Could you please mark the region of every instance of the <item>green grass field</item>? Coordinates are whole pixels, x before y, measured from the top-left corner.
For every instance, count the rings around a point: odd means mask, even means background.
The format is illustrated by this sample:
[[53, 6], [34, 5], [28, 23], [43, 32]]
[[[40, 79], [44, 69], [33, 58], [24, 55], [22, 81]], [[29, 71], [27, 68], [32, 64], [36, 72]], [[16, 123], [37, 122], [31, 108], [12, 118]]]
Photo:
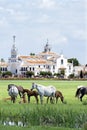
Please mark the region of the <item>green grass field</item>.
[[[0, 124], [2, 124], [6, 121], [15, 121], [16, 123], [21, 120], [26, 126], [25, 129], [27, 130], [28, 129], [35, 130], [33, 129], [39, 130], [43, 130], [44, 127], [44, 130], [76, 130], [74, 129], [78, 130], [78, 129], [82, 130], [84, 125], [85, 123], [86, 125], [87, 117], [87, 96], [84, 96], [83, 101], [84, 102], [80, 102], [75, 96], [76, 89], [78, 85], [87, 85], [87, 81], [68, 81], [50, 80], [0, 80]], [[10, 100], [5, 101], [5, 97], [6, 98], [10, 97], [8, 95], [7, 88], [8, 84], [12, 83], [23, 86], [25, 88], [31, 88], [32, 82], [34, 82], [45, 85], [45, 86], [52, 85], [56, 87], [57, 89], [61, 91], [64, 97], [66, 104], [61, 104], [63, 103], [59, 100], [57, 104], [50, 104], [50, 101], [47, 105], [46, 102], [46, 97], [44, 97], [44, 104], [42, 105], [40, 104], [40, 100], [38, 106], [34, 97], [31, 97], [31, 101], [30, 104], [26, 103], [27, 104], [19, 104], [20, 99], [21, 100], [19, 96], [18, 97], [15, 104], [12, 104]], [[1, 125], [2, 130], [6, 130], [8, 129], [14, 130], [14, 127], [10, 126], [5, 126], [4, 127]], [[21, 128], [16, 126], [17, 129], [20, 130], [20, 129], [22, 130], [22, 126]], [[85, 102], [85, 105], [82, 104]]]

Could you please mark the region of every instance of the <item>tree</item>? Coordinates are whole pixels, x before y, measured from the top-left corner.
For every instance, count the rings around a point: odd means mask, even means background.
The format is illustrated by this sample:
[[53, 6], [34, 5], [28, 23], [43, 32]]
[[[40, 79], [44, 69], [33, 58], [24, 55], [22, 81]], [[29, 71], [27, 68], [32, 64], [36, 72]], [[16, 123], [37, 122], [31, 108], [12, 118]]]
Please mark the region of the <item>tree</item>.
[[48, 72], [46, 71], [40, 71], [40, 75], [44, 77], [48, 77], [53, 75], [52, 74], [49, 70]]
[[69, 64], [70, 63], [73, 63], [73, 66], [79, 66], [80, 65], [79, 61], [75, 58], [70, 58], [72, 59], [68, 59]]
[[83, 71], [81, 69], [80, 74], [80, 78], [83, 78]]
[[35, 56], [35, 53], [30, 53], [31, 56]]
[[74, 74], [71, 74], [67, 77], [70, 78], [74, 78]]
[[12, 76], [12, 73], [9, 71], [5, 71], [7, 72], [3, 72], [2, 75], [4, 77]]
[[26, 76], [31, 78], [34, 74], [35, 73], [31, 71], [27, 71], [26, 74]]
[[1, 57], [1, 62], [5, 62], [6, 61], [2, 58]]

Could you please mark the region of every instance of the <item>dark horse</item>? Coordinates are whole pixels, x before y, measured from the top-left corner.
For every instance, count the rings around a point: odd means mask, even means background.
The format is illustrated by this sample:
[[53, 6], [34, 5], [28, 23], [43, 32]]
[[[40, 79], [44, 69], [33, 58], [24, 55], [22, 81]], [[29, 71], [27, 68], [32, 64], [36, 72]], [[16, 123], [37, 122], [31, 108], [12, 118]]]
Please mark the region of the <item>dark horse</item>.
[[78, 97], [80, 100], [81, 102], [83, 97], [86, 93], [87, 95], [87, 87], [85, 86], [78, 86], [77, 91], [76, 89], [75, 97]]
[[[57, 90], [55, 93], [56, 102], [57, 104], [59, 97], [61, 101], [63, 103], [64, 102], [64, 98], [62, 93], [61, 92]], [[50, 102], [53, 103], [53, 100], [51, 96], [50, 98]], [[48, 104], [49, 97], [47, 98], [47, 102]]]
[[37, 91], [32, 91], [27, 89], [23, 89], [23, 93], [27, 93], [28, 101], [29, 104], [30, 102], [30, 97], [32, 96], [36, 97], [35, 98], [38, 105], [38, 95], [39, 95]]

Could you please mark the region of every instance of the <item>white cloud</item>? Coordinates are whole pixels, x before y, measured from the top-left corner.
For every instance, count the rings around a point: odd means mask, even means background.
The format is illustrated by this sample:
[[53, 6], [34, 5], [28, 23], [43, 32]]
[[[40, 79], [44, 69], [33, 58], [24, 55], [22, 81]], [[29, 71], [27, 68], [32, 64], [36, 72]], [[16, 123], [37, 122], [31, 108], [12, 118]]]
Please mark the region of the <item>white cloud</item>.
[[48, 23], [49, 21], [49, 16], [46, 14], [42, 14], [44, 15], [41, 15], [37, 21], [37, 22], [42, 23]]
[[26, 14], [22, 12], [18, 11], [17, 12], [15, 11], [12, 16], [12, 19], [16, 21], [17, 22], [23, 22], [27, 20], [28, 18]]
[[68, 38], [65, 36], [61, 34], [56, 34], [58, 35], [54, 35], [54, 37], [53, 42], [54, 40], [53, 44], [58, 44], [56, 45], [61, 44], [67, 44], [68, 42]]
[[0, 11], [3, 11], [4, 9], [4, 8], [0, 6]]
[[81, 40], [86, 40], [87, 42], [87, 34], [86, 30], [82, 30], [78, 29], [80, 30], [74, 30], [73, 35], [74, 38]]
[[39, 6], [41, 7], [39, 8], [42, 8], [45, 9], [43, 8], [48, 9], [52, 9], [56, 7], [56, 4], [54, 0], [43, 0], [41, 1]]
[[[48, 37], [49, 41], [49, 44], [55, 45], [54, 46], [56, 50], [58, 49], [57, 46], [60, 47], [60, 46], [64, 47], [68, 46], [67, 47], [72, 43], [77, 44], [78, 42], [80, 46], [81, 43], [84, 43], [84, 40], [87, 39], [86, 37], [87, 29], [87, 23], [85, 29], [85, 22], [87, 21], [87, 17], [85, 16], [87, 13], [87, 8], [85, 14], [85, 8], [84, 1], [86, 0], [24, 0], [12, 0], [14, 1], [8, 0], [0, 0], [0, 33], [4, 38], [1, 37], [6, 45], [8, 43], [10, 42], [6, 40], [9, 39], [7, 40], [11, 39], [9, 38], [6, 39], [7, 35], [9, 37], [15, 32], [15, 36], [16, 34], [18, 40], [19, 40], [17, 44], [20, 44], [25, 43], [27, 47], [25, 50], [25, 53], [30, 51], [30, 45], [32, 49], [33, 44], [34, 43], [37, 43], [36, 47], [37, 45], [43, 43]], [[0, 48], [2, 51], [2, 45]], [[81, 46], [77, 47], [80, 48], [80, 47]], [[32, 44], [28, 44], [31, 43], [32, 43]], [[20, 40], [21, 38], [21, 42]], [[23, 40], [24, 38], [24, 42]]]
[[[5, 20], [9, 22], [8, 23], [14, 20], [15, 23], [15, 21], [18, 22], [23, 22], [27, 20], [28, 19], [27, 15], [23, 12], [19, 10], [11, 9], [13, 8], [8, 8], [0, 7], [0, 12], [3, 14], [3, 15], [2, 15], [1, 16], [0, 24], [2, 24], [6, 23]], [[4, 15], [4, 16], [4, 20], [3, 17], [3, 16]]]
[[5, 17], [2, 17], [2, 19], [0, 19], [0, 28], [4, 28], [4, 30], [7, 26], [8, 28], [8, 22], [7, 22]]
[[5, 13], [13, 14], [14, 12], [14, 10], [9, 8], [7, 8], [0, 6], [0, 12]]
[[47, 30], [43, 32], [42, 32], [41, 36], [41, 40], [42, 38], [44, 42], [44, 38], [48, 39], [50, 44], [51, 41], [51, 45], [55, 45], [62, 44], [63, 45], [68, 44], [68, 37], [62, 34], [61, 33], [61, 32], [56, 30], [52, 32], [51, 30]]

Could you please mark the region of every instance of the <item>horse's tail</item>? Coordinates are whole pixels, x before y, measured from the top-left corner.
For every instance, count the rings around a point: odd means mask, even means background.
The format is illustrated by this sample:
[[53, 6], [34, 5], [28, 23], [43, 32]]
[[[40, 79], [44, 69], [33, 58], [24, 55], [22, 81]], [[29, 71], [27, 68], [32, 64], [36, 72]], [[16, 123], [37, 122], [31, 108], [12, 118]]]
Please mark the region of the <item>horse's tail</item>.
[[75, 95], [75, 97], [79, 97], [80, 92], [81, 88], [77, 88]]

